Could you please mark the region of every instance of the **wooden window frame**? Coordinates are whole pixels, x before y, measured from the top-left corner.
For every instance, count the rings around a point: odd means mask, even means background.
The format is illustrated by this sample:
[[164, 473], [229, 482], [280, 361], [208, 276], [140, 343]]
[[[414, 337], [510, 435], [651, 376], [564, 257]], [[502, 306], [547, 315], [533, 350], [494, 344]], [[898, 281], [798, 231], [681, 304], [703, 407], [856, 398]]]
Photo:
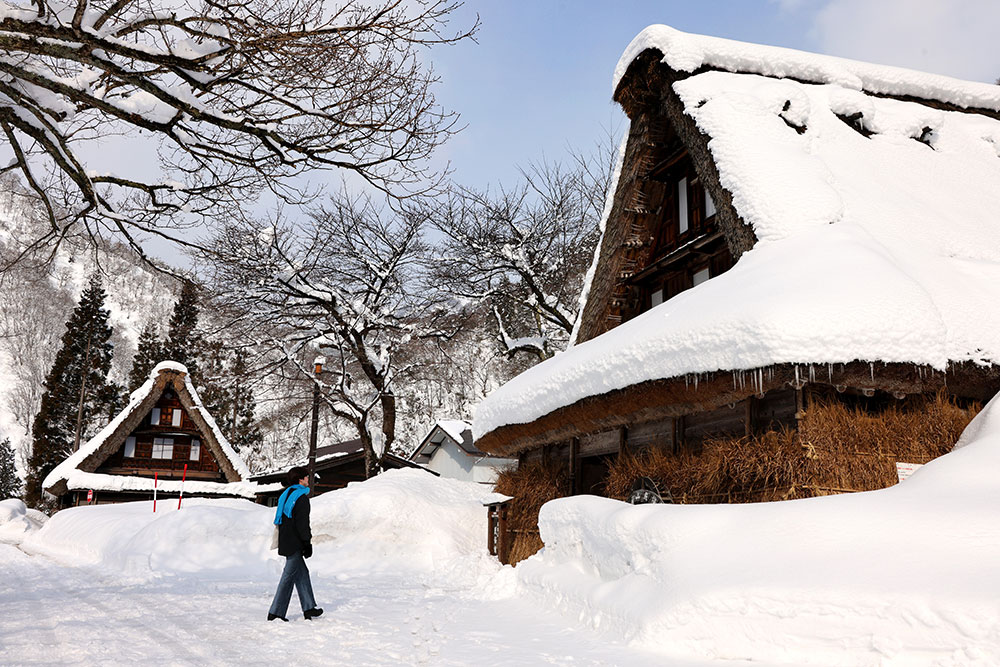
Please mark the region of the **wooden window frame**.
[[[151, 459], [156, 460], [172, 460], [176, 444], [173, 437], [154, 437], [151, 453]], [[163, 448], [167, 447], [168, 445], [170, 449], [170, 456], [157, 456], [157, 447], [161, 447], [160, 452], [163, 453]]]

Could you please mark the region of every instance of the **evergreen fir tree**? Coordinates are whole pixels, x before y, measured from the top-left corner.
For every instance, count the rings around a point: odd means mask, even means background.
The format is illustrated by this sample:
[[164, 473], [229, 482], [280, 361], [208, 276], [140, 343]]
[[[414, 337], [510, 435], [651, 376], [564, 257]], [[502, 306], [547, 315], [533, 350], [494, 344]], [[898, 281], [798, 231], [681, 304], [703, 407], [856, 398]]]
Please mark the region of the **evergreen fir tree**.
[[196, 364], [199, 370], [198, 377], [194, 379], [199, 396], [204, 406], [216, 421], [223, 433], [228, 437], [230, 424], [229, 418], [232, 412], [232, 394], [229, 384], [226, 363], [227, 352], [222, 343], [216, 340], [203, 341], [198, 351], [199, 355]]
[[32, 431], [32, 451], [28, 464], [26, 501], [35, 506], [41, 504], [42, 482], [51, 470], [77, 448], [96, 417], [104, 417], [118, 405], [120, 388], [106, 381], [111, 365], [113, 348], [110, 338], [112, 333], [108, 313], [103, 307], [105, 294], [99, 279], [95, 274], [67, 323], [67, 329], [62, 338], [62, 346], [45, 381], [40, 410], [34, 421]]
[[163, 343], [159, 339], [156, 324], [151, 322], [143, 330], [138, 340], [138, 348], [132, 364], [128, 379], [128, 388], [130, 392], [134, 391], [144, 383], [155, 366], [165, 359]]
[[197, 330], [199, 312], [197, 288], [192, 282], [186, 281], [170, 318], [167, 338], [163, 346], [164, 360], [175, 361], [186, 365], [193, 380], [198, 377], [197, 361], [200, 350], [201, 340]]
[[14, 452], [11, 446], [9, 439], [4, 439], [0, 444], [0, 500], [11, 498], [19, 498], [21, 495], [21, 481], [17, 474], [15, 465]]
[[229, 430], [225, 432], [230, 442], [237, 451], [243, 453], [245, 459], [252, 458], [259, 452], [263, 444], [263, 437], [258, 423], [255, 416], [256, 405], [252, 390], [249, 386], [249, 377], [244, 354], [237, 352], [231, 371], [232, 382], [230, 393], [232, 402], [229, 421]]

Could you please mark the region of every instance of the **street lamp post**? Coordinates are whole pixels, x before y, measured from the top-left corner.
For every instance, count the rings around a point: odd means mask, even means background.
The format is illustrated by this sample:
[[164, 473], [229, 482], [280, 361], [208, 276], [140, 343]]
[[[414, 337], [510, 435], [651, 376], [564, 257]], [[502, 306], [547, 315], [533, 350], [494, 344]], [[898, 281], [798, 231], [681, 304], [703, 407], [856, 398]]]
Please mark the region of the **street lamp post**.
[[320, 378], [325, 359], [324, 357], [320, 356], [314, 360], [314, 372], [315, 376], [313, 388], [313, 400], [311, 426], [309, 448], [308, 471], [310, 487], [315, 484], [315, 469], [318, 431], [318, 418], [320, 399]]

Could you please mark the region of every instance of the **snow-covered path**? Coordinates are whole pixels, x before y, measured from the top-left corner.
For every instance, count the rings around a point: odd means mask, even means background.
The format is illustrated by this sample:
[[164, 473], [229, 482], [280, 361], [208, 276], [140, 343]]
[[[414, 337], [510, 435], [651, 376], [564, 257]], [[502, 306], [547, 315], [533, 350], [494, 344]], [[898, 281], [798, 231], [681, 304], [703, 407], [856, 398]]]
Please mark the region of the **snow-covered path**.
[[399, 574], [376, 574], [363, 578], [326, 574], [314, 569], [314, 588], [326, 614], [312, 623], [302, 620], [294, 596], [287, 623], [264, 621], [274, 581], [174, 576], [136, 584], [91, 567], [63, 565], [40, 555], [27, 555], [9, 544], [0, 544], [0, 653], [4, 665], [51, 665], [55, 664], [256, 665], [283, 664], [293, 656], [303, 665], [663, 665], [663, 657], [633, 649], [573, 626], [518, 599], [481, 600], [455, 590], [434, 589]]

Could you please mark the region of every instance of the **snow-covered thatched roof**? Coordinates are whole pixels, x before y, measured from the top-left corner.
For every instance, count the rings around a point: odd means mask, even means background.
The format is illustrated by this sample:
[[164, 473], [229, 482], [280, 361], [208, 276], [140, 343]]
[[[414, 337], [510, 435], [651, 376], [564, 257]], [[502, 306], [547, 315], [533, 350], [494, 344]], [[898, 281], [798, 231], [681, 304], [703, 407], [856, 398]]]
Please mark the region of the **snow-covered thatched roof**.
[[[1000, 87], [790, 50], [685, 34], [663, 25], [645, 29], [627, 49], [614, 75], [617, 99], [651, 70], [637, 66], [639, 59], [664, 73], [656, 104], [677, 105], [671, 122], [694, 123], [685, 143], [693, 154], [700, 147], [707, 159], [694, 165], [705, 183], [718, 183], [719, 219], [748, 228], [753, 236], [732, 269], [525, 372], [490, 395], [478, 408], [473, 427], [480, 448], [497, 451], [479, 439], [507, 425], [526, 424], [579, 401], [646, 382], [717, 371], [744, 371], [784, 364], [910, 363], [943, 371], [958, 363], [998, 367], [1000, 355]], [[606, 233], [595, 266], [613, 252]], [[589, 299], [607, 299], [608, 293], [593, 288]], [[609, 205], [608, 229], [620, 223]], [[600, 304], [587, 303], [583, 318], [597, 311]]]
[[[248, 481], [250, 474], [249, 469], [222, 433], [211, 414], [205, 409], [190, 379], [187, 368], [180, 363], [168, 361], [156, 365], [145, 383], [131, 394], [128, 405], [104, 428], [54, 469], [44, 480], [42, 488], [56, 496], [71, 490], [136, 491], [152, 492], [154, 480], [150, 477], [114, 475], [95, 472], [105, 460], [121, 447], [126, 438], [149, 413], [168, 386], [174, 389], [182, 406], [197, 427], [202, 437], [202, 441], [217, 461], [228, 483], [197, 481], [186, 481], [183, 486], [185, 493], [197, 493], [238, 496], [254, 498], [258, 485]], [[161, 480], [156, 487], [161, 492], [179, 492], [182, 482]]]

